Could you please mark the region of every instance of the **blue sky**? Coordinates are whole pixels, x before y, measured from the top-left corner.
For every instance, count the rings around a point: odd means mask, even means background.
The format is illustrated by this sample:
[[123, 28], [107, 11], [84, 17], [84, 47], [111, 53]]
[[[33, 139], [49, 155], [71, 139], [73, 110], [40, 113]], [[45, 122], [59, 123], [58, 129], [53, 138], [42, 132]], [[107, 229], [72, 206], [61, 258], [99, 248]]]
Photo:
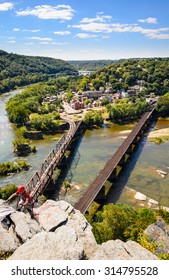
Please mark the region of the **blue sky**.
[[135, 57], [169, 57], [169, 0], [105, 0], [43, 0], [10, 0], [6, 1], [0, 0], [0, 49], [10, 52], [28, 55], [48, 56], [68, 60], [108, 59], [115, 59]]

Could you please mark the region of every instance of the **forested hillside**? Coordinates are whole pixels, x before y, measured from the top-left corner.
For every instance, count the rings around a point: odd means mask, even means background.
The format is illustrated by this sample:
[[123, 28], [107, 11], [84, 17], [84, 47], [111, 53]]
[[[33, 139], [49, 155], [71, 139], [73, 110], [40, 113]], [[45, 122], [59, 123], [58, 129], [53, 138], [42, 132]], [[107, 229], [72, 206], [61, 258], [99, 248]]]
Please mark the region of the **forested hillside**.
[[27, 56], [10, 53], [0, 50], [0, 93], [6, 92], [10, 90], [14, 89], [18, 86], [24, 86], [28, 84], [47, 80], [49, 76], [58, 74], [67, 75], [73, 75], [77, 74], [77, 72], [72, 65], [62, 60], [46, 57], [39, 57]]
[[110, 65], [110, 64], [119, 62], [119, 60], [82, 60], [78, 61], [75, 60], [71, 61], [67, 61], [74, 66], [76, 70], [91, 71], [95, 71], [106, 66]]
[[153, 93], [157, 95], [162, 95], [169, 92], [169, 58], [149, 58], [145, 59], [129, 59], [122, 61], [117, 62], [103, 68], [99, 69], [95, 72], [89, 75], [84, 77], [80, 82], [80, 87], [81, 85], [82, 90], [88, 89], [91, 84], [96, 91], [101, 87], [105, 87], [106, 85], [111, 86], [112, 92], [116, 93], [114, 92], [121, 90], [127, 90], [132, 87], [139, 84], [143, 87], [142, 92], [141, 90], [142, 95], [149, 94]]

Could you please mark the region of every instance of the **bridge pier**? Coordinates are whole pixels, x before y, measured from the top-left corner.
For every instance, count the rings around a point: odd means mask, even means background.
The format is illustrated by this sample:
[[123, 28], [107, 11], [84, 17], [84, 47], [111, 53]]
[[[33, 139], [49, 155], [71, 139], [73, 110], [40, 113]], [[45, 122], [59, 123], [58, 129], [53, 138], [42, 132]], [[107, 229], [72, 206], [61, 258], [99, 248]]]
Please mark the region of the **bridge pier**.
[[67, 163], [67, 157], [64, 155], [61, 160], [59, 164], [58, 163], [58, 167], [65, 166]]
[[117, 178], [118, 174], [117, 167], [116, 167], [108, 178], [107, 181], [111, 182], [111, 183]]
[[106, 197], [106, 188], [104, 184], [103, 186], [97, 195], [95, 199], [96, 202], [97, 200], [97, 202], [104, 199], [105, 201]]
[[120, 167], [123, 167], [126, 163], [129, 156], [129, 155], [126, 154], [128, 153], [125, 153], [118, 164]]

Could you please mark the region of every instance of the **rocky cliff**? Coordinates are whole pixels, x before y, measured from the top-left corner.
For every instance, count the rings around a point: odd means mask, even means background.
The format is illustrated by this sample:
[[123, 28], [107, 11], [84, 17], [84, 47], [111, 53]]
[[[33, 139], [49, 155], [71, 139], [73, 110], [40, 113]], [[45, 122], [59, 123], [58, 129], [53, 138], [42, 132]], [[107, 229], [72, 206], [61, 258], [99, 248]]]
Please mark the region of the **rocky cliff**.
[[100, 245], [97, 244], [93, 234], [91, 226], [80, 212], [72, 207], [70, 204], [64, 201], [59, 201], [47, 200], [43, 205], [35, 209], [35, 219], [31, 219], [30, 215], [18, 211], [10, 215], [11, 221], [10, 227], [6, 230], [0, 223], [0, 253], [11, 251], [12, 255], [8, 258], [11, 260], [78, 260], [114, 260], [127, 260], [138, 259], [143, 260], [147, 259], [154, 260], [158, 258], [149, 251], [142, 247], [137, 243], [133, 241], [123, 242], [120, 240], [114, 240], [108, 241]]

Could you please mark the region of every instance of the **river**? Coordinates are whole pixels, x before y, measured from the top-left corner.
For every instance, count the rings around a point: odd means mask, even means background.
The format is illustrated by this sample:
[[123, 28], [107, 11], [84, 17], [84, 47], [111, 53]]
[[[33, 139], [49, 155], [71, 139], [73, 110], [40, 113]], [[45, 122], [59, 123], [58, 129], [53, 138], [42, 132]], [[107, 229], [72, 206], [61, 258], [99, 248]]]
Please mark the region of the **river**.
[[[73, 154], [69, 165], [64, 171], [64, 175], [59, 184], [57, 183], [57, 190], [61, 187], [62, 183], [66, 178], [76, 186], [65, 195], [63, 192], [60, 192], [59, 199], [64, 199], [73, 204], [78, 200], [81, 195], [85, 192], [89, 184], [104, 166], [106, 162], [114, 153], [130, 132], [134, 124], [123, 125], [109, 124], [98, 129], [86, 130], [85, 134], [81, 137]], [[123, 191], [125, 186], [136, 190], [158, 201], [160, 205], [169, 206], [169, 174], [163, 178], [157, 173], [157, 168], [169, 172], [169, 141], [159, 145], [147, 141], [147, 136], [145, 134], [134, 155], [121, 174], [117, 183], [113, 185], [112, 190], [109, 195], [109, 202], [116, 202], [132, 204], [131, 198]], [[22, 184], [26, 184], [36, 170], [38, 171], [42, 162], [49, 152], [54, 147], [60, 135], [46, 136], [44, 140], [32, 141], [37, 147], [38, 152], [21, 159], [24, 159], [32, 165], [31, 170], [10, 176], [0, 178], [0, 187], [13, 183], [17, 185]], [[18, 158], [12, 153], [12, 141], [14, 137], [13, 129], [6, 116], [5, 105], [9, 97], [12, 97], [16, 92], [4, 94], [0, 97], [0, 162], [10, 161], [14, 161]], [[165, 128], [169, 126], [169, 121], [165, 120], [158, 120], [151, 129]], [[58, 200], [58, 191], [54, 191], [52, 197]]]

